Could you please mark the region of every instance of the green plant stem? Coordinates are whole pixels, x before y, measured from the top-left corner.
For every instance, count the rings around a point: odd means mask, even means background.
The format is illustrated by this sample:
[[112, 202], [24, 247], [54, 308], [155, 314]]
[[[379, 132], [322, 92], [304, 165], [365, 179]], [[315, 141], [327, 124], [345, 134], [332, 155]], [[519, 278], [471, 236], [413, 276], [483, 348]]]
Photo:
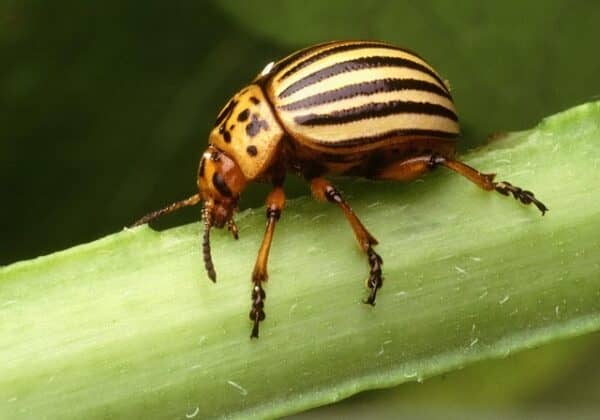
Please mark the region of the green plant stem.
[[551, 210], [542, 218], [537, 210], [496, 194], [483, 192], [457, 175], [441, 169], [421, 180], [407, 184], [347, 180], [338, 184], [364, 223], [379, 240], [378, 252], [383, 256], [385, 281], [375, 308], [361, 304], [368, 264], [354, 243], [352, 232], [337, 207], [303, 198], [291, 201], [278, 224], [270, 259], [265, 320], [259, 340], [249, 340], [250, 274], [264, 228], [264, 210], [248, 211], [239, 215], [240, 241], [232, 241], [226, 232], [215, 232], [212, 241], [218, 284], [211, 284], [203, 271], [198, 223], [158, 233], [146, 227], [127, 230], [69, 250], [0, 269], [0, 418], [202, 418], [222, 416], [279, 416], [335, 401], [360, 391], [423, 379], [483, 359], [503, 356], [551, 341], [600, 329], [600, 147], [600, 102], [587, 104], [546, 119], [534, 130], [513, 134], [462, 157], [467, 163], [534, 192]]

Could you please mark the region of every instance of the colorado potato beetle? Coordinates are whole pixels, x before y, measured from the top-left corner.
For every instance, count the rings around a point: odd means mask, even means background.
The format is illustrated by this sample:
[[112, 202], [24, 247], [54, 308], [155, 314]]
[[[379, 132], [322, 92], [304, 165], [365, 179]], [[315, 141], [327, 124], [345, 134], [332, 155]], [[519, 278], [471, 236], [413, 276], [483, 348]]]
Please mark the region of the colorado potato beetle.
[[358, 176], [375, 180], [412, 180], [441, 165], [462, 175], [483, 189], [513, 196], [524, 204], [534, 204], [543, 214], [549, 209], [530, 192], [505, 182], [494, 182], [494, 174], [484, 174], [456, 159], [456, 139], [460, 134], [458, 118], [448, 85], [425, 60], [413, 52], [381, 42], [361, 41], [335, 41], [308, 47], [267, 66], [250, 84], [233, 96], [220, 112], [209, 136], [208, 147], [201, 157], [197, 174], [198, 193], [145, 216], [134, 224], [139, 225], [186, 206], [193, 206], [203, 200], [202, 217], [204, 228], [202, 246], [205, 267], [209, 278], [215, 283], [216, 275], [210, 252], [210, 229], [227, 227], [236, 239], [239, 234], [233, 218], [241, 193], [249, 182], [258, 181], [271, 183], [273, 187], [266, 200], [267, 226], [251, 278], [252, 283], [250, 319], [253, 323], [251, 337], [258, 338], [260, 322], [265, 319], [263, 283], [267, 280], [267, 261], [275, 227], [285, 204], [283, 181], [288, 170], [298, 174], [308, 181], [315, 199], [332, 202], [340, 207], [351, 226], [361, 249], [366, 256], [370, 269], [367, 282], [370, 292], [364, 303], [374, 305], [377, 293], [382, 284], [382, 257], [374, 250], [377, 240], [364, 226], [337, 189], [323, 176], [330, 175]]

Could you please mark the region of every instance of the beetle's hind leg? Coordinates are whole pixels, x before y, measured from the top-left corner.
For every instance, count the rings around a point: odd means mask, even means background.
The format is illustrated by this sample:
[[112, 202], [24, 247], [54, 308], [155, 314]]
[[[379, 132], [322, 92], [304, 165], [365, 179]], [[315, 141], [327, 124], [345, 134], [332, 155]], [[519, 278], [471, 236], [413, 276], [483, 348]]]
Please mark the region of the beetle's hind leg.
[[399, 180], [404, 181], [413, 179], [433, 168], [437, 166], [442, 165], [462, 175], [483, 189], [489, 191], [495, 190], [501, 194], [507, 196], [510, 194], [522, 203], [535, 205], [540, 211], [543, 216], [548, 209], [542, 202], [537, 199], [531, 191], [524, 190], [505, 181], [499, 182], [494, 182], [495, 174], [484, 174], [464, 163], [459, 161], [434, 154], [429, 154], [397, 162], [392, 163], [375, 174], [375, 178], [380, 179]]
[[383, 262], [381, 256], [375, 252], [373, 248], [378, 242], [368, 231], [360, 221], [349, 205], [343, 198], [337, 189], [333, 185], [323, 178], [315, 178], [311, 180], [311, 189], [314, 197], [321, 201], [328, 201], [338, 205], [342, 210], [350, 223], [360, 247], [367, 255], [370, 268], [370, 273], [367, 281], [367, 285], [370, 289], [370, 293], [368, 298], [364, 302], [374, 306], [378, 289], [381, 288], [383, 282], [382, 271], [382, 266]]
[[464, 176], [482, 188], [489, 191], [494, 190], [505, 196], [511, 194], [517, 200], [526, 205], [531, 204], [535, 205], [543, 215], [549, 210], [542, 202], [537, 199], [531, 191], [524, 190], [505, 181], [498, 182], [494, 182], [495, 174], [484, 174], [464, 163], [456, 160], [434, 155], [430, 158], [433, 165], [442, 165]]

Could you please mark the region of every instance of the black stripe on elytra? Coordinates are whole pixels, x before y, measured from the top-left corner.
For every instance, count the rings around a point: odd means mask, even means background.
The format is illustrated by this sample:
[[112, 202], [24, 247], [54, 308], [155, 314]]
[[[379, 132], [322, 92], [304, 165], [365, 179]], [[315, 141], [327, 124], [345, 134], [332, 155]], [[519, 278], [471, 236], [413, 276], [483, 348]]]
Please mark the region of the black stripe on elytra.
[[231, 191], [225, 182], [222, 176], [217, 172], [215, 172], [212, 178], [212, 182], [215, 187], [219, 192], [222, 195], [226, 197], [232, 197], [232, 193]]
[[433, 139], [449, 139], [456, 138], [459, 133], [457, 132], [450, 132], [439, 130], [420, 129], [414, 128], [407, 129], [398, 129], [389, 131], [371, 136], [351, 138], [348, 139], [338, 140], [334, 142], [316, 139], [312, 140], [314, 142], [331, 149], [350, 147], [360, 145], [370, 144], [396, 137], [421, 137]]
[[259, 76], [255, 82], [261, 86], [265, 86], [271, 79], [274, 75], [278, 74], [280, 70], [297, 60], [300, 60], [309, 55], [315, 50], [336, 42], [328, 42], [321, 44], [310, 46], [295, 52], [279, 61], [275, 62], [270, 72], [263, 76]]
[[233, 111], [238, 102], [232, 99], [219, 114], [214, 125], [215, 127], [219, 125], [222, 121], [229, 117]]
[[401, 48], [395, 47], [379, 42], [352, 42], [354, 43], [341, 44], [325, 50], [311, 56], [300, 61], [281, 75], [277, 80], [280, 82], [307, 66], [321, 59], [337, 53], [367, 48], [379, 48], [397, 50], [405, 52], [420, 58], [418, 55], [413, 52]]
[[401, 101], [390, 101], [386, 102], [374, 102], [359, 106], [332, 112], [328, 114], [316, 114], [312, 113], [295, 117], [294, 120], [297, 124], [308, 126], [331, 125], [348, 123], [368, 119], [387, 116], [397, 114], [418, 114], [433, 115], [447, 118], [454, 121], [458, 121], [458, 118], [453, 111], [441, 105], [425, 102]]
[[348, 85], [343, 87], [319, 93], [279, 107], [281, 109], [289, 111], [303, 109], [359, 96], [363, 96], [386, 92], [406, 90], [415, 90], [433, 93], [451, 100], [451, 96], [443, 89], [436, 84], [422, 80], [410, 79], [399, 79], [387, 78]]
[[420, 63], [405, 58], [388, 56], [367, 56], [336, 63], [316, 71], [297, 81], [291, 84], [279, 94], [279, 98], [285, 98], [304, 88], [336, 75], [363, 69], [383, 67], [395, 67], [408, 68], [420, 71], [433, 77], [444, 90], [445, 85], [436, 73], [426, 66]]

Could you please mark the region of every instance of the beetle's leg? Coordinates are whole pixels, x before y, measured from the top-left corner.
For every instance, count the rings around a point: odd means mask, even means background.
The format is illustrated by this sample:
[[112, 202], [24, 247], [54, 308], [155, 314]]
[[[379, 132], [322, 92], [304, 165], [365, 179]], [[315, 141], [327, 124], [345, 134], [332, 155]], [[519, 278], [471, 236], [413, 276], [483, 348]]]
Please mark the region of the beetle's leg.
[[383, 264], [382, 258], [374, 251], [373, 246], [377, 245], [377, 241], [368, 231], [361, 222], [348, 204], [343, 198], [337, 189], [328, 181], [323, 178], [315, 178], [311, 180], [311, 189], [314, 197], [321, 201], [328, 201], [336, 204], [341, 208], [349, 222], [355, 234], [357, 240], [360, 247], [367, 255], [370, 268], [370, 273], [367, 285], [371, 290], [368, 298], [363, 302], [374, 305], [378, 289], [381, 288], [383, 282], [381, 265]]
[[266, 229], [261, 246], [259, 250], [252, 276], [252, 282], [253, 286], [252, 293], [252, 308], [249, 315], [253, 323], [251, 338], [258, 338], [259, 328], [259, 322], [265, 319], [265, 314], [263, 309], [266, 296], [261, 284], [268, 279], [267, 268], [268, 258], [274, 231], [276, 223], [279, 219], [285, 203], [285, 195], [282, 186], [275, 186], [266, 199], [266, 210], [267, 222]]
[[510, 194], [516, 199], [520, 201], [524, 204], [534, 204], [540, 211], [543, 216], [548, 209], [542, 202], [539, 202], [531, 191], [524, 190], [505, 181], [499, 182], [494, 182], [495, 174], [486, 174], [482, 173], [462, 162], [440, 156], [434, 155], [430, 157], [432, 167], [433, 165], [442, 165], [464, 176], [477, 185], [488, 191], [495, 190], [501, 194], [507, 196]]
[[512, 185], [507, 182], [494, 182], [495, 174], [486, 174], [482, 173], [462, 162], [434, 154], [419, 156], [406, 160], [393, 163], [377, 172], [374, 177], [378, 179], [398, 180], [404, 181], [413, 179], [433, 168], [439, 165], [442, 165], [462, 175], [483, 189], [490, 191], [495, 190], [504, 195], [512, 194], [514, 198], [519, 200], [524, 204], [533, 204], [544, 214], [548, 209], [543, 203], [536, 199], [533, 193]]

